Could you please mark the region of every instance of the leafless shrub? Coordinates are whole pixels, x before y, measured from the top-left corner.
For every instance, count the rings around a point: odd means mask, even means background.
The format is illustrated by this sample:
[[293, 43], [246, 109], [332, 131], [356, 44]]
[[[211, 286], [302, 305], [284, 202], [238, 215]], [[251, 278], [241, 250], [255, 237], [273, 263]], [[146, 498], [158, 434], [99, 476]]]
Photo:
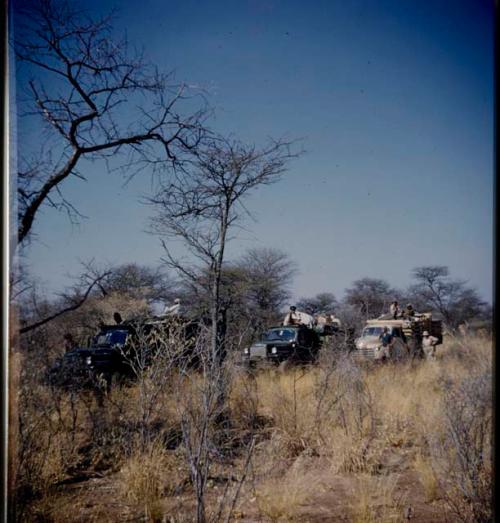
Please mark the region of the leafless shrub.
[[32, 502], [50, 494], [51, 487], [68, 477], [68, 473], [77, 469], [81, 458], [78, 451], [83, 439], [81, 425], [84, 413], [76, 395], [50, 389], [31, 380], [27, 376], [22, 376], [19, 394], [19, 413], [17, 443], [16, 500], [16, 517], [21, 520], [30, 512]]
[[346, 353], [342, 353], [336, 358], [335, 365], [323, 365], [319, 367], [318, 377], [315, 388], [316, 404], [315, 428], [324, 453], [327, 448], [331, 454], [330, 458], [335, 469], [339, 471], [357, 472], [370, 470], [376, 434], [376, 423], [373, 401], [361, 370]]
[[444, 383], [443, 429], [441, 434], [432, 435], [429, 439], [430, 447], [434, 460], [435, 471], [450, 509], [458, 521], [473, 522], [484, 522], [492, 520], [492, 395], [492, 372], [483, 372], [466, 378], [460, 384]]
[[208, 506], [206, 497], [209, 480], [216, 464], [228, 462], [235, 451], [235, 446], [241, 446], [243, 441], [239, 433], [239, 427], [232, 422], [230, 396], [232, 373], [230, 364], [221, 365], [219, 361], [213, 361], [210, 350], [210, 329], [201, 329], [197, 338], [191, 347], [191, 355], [197, 363], [197, 369], [187, 367], [184, 358], [177, 359], [178, 365], [170, 391], [180, 426], [182, 441], [182, 450], [189, 473], [196, 500], [195, 518], [197, 522], [229, 520], [244, 481], [253, 447], [253, 440], [250, 433], [243, 446], [243, 455], [247, 456], [239, 478], [231, 483], [231, 478], [227, 478], [226, 485], [217, 503]]

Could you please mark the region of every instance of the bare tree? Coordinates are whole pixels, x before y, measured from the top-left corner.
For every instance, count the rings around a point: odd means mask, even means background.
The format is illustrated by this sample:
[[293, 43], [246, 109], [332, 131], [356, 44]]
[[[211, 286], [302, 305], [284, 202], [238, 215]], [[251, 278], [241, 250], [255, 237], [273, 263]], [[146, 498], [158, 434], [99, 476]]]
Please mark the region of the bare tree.
[[276, 319], [282, 308], [290, 297], [290, 287], [297, 270], [297, 266], [286, 253], [274, 248], [254, 248], [249, 250], [235, 263], [242, 270], [245, 281], [245, 300], [249, 314], [255, 320], [251, 330], [254, 334], [269, 326], [269, 322]]
[[409, 287], [409, 292], [420, 307], [433, 309], [439, 312], [448, 326], [454, 330], [463, 321], [482, 316], [487, 310], [487, 305], [478, 295], [476, 290], [466, 286], [466, 282], [452, 279], [449, 275], [449, 269], [445, 266], [424, 266], [413, 269], [413, 276], [417, 283]]
[[299, 308], [304, 310], [311, 314], [321, 313], [327, 313], [331, 312], [336, 309], [338, 303], [333, 293], [327, 292], [322, 292], [311, 298], [301, 298], [297, 304]]
[[[272, 141], [263, 148], [245, 145], [238, 141], [222, 138], [212, 139], [206, 147], [198, 151], [189, 171], [178, 172], [164, 183], [149, 201], [155, 206], [158, 212], [152, 223], [153, 231], [162, 236], [182, 240], [191, 255], [202, 264], [208, 275], [207, 286], [210, 298], [211, 340], [211, 356], [214, 364], [220, 364], [225, 358], [224, 336], [225, 323], [221, 313], [221, 286], [226, 245], [230, 238], [230, 230], [240, 223], [243, 215], [248, 213], [242, 201], [255, 188], [276, 182], [285, 171], [288, 161], [296, 155], [291, 152], [291, 143], [286, 141]], [[172, 255], [165, 240], [162, 240], [166, 255], [165, 262], [189, 280], [198, 281], [198, 270]]]
[[130, 176], [145, 168], [160, 169], [167, 167], [182, 169], [186, 152], [198, 147], [204, 135], [205, 108], [193, 111], [186, 116], [181, 115], [180, 106], [188, 94], [186, 86], [174, 83], [172, 75], [161, 74], [137, 52], [131, 52], [126, 39], [117, 40], [114, 36], [110, 17], [94, 19], [71, 3], [54, 0], [38, 0], [17, 6], [15, 14], [17, 20], [15, 50], [20, 68], [25, 65], [31, 78], [27, 86], [27, 99], [20, 98], [19, 104], [24, 116], [43, 120], [47, 132], [42, 133], [42, 150], [20, 155], [20, 171], [18, 175], [18, 245], [28, 238], [40, 208], [47, 205], [67, 212], [71, 219], [78, 218], [78, 211], [62, 194], [62, 183], [69, 177], [83, 177], [77, 170], [83, 159], [91, 160], [120, 158]]
[[[128, 263], [116, 266], [112, 266], [106, 269], [107, 276], [99, 281], [98, 288], [103, 297], [113, 293], [117, 293], [130, 296], [134, 298], [145, 298], [148, 302], [157, 301], [165, 301], [171, 299], [173, 295], [173, 282], [170, 281], [167, 274], [159, 268], [136, 264], [137, 263]], [[99, 268], [95, 270], [99, 273]]]
[[110, 276], [111, 271], [100, 271], [95, 269], [90, 261], [89, 263], [84, 263], [84, 270], [75, 283], [65, 292], [60, 294], [56, 303], [49, 304], [45, 299], [41, 307], [37, 302], [37, 294], [36, 289], [32, 289], [33, 291], [28, 299], [24, 299], [24, 303], [21, 306], [21, 324], [19, 330], [19, 334], [24, 334], [34, 330], [66, 314], [77, 310], [84, 304], [101, 282]]
[[389, 303], [397, 297], [398, 291], [392, 288], [385, 280], [372, 278], [363, 278], [353, 282], [352, 286], [345, 291], [345, 300], [346, 304], [357, 308], [365, 318], [376, 315], [382, 314], [388, 307]]

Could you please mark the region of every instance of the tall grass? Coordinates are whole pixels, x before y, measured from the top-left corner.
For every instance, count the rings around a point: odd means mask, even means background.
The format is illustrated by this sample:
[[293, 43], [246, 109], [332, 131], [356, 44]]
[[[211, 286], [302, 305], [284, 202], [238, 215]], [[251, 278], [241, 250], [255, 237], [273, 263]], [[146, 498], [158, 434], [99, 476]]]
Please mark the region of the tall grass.
[[[53, 391], [25, 375], [20, 400], [20, 423], [17, 496], [25, 519], [71, 520], [66, 499], [56, 485], [82, 470], [104, 471], [116, 478], [116, 494], [130, 518], [152, 521], [180, 517], [169, 511], [180, 492], [186, 501], [184, 519], [197, 518], [194, 507], [197, 469], [208, 471], [201, 484], [205, 489], [210, 475], [215, 473], [228, 488], [204, 492], [208, 514], [223, 514], [228, 521], [232, 516], [228, 507], [238, 507], [234, 514], [258, 510], [262, 518], [272, 521], [302, 520], [321, 495], [319, 471], [323, 482], [339, 477], [351, 485], [343, 516], [353, 521], [397, 521], [412, 494], [407, 492], [408, 500], [396, 492], [396, 477], [411, 472], [419, 481], [413, 488], [434, 511], [448, 511], [456, 521], [487, 521], [491, 514], [490, 494], [492, 478], [491, 455], [491, 341], [483, 338], [449, 339], [438, 350], [436, 362], [419, 361], [362, 368], [343, 355], [322, 358], [319, 365], [305, 368], [297, 367], [281, 372], [268, 369], [251, 376], [231, 371], [227, 385], [223, 421], [209, 421], [206, 433], [198, 433], [198, 424], [212, 404], [205, 402], [207, 383], [203, 374], [195, 371], [169, 372], [160, 388], [153, 382], [135, 383], [115, 388], [98, 400], [92, 393], [71, 394]], [[244, 495], [236, 505], [234, 495], [248, 476], [252, 488], [241, 488]], [[199, 434], [205, 434], [207, 447], [193, 461], [193, 451], [203, 442]], [[310, 467], [298, 468], [299, 459]], [[252, 441], [252, 453], [245, 452]], [[209, 458], [214, 465], [205, 466]], [[56, 518], [55, 507], [61, 507]]]

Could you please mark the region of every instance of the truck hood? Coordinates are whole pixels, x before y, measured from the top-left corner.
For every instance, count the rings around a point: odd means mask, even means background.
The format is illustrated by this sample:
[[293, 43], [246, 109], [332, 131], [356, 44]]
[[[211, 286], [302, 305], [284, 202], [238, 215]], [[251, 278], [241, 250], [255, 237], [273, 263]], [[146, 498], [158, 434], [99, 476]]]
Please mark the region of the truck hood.
[[369, 348], [370, 349], [376, 348], [380, 346], [381, 344], [380, 339], [376, 336], [365, 336], [357, 339], [355, 343], [356, 347], [356, 348], [361, 349]]

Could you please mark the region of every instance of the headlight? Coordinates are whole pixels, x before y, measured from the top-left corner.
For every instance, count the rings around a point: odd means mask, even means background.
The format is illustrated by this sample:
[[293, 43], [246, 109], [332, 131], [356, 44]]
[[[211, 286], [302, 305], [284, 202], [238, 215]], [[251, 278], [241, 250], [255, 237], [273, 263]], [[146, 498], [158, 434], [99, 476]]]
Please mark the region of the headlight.
[[87, 365], [91, 365], [92, 361], [91, 356], [87, 356], [89, 357], [86, 357], [86, 363]]
[[271, 352], [272, 354], [276, 354], [277, 352], [277, 347], [272, 347]]
[[246, 347], [248, 348], [244, 348], [244, 354], [249, 354], [250, 352], [250, 348]]

